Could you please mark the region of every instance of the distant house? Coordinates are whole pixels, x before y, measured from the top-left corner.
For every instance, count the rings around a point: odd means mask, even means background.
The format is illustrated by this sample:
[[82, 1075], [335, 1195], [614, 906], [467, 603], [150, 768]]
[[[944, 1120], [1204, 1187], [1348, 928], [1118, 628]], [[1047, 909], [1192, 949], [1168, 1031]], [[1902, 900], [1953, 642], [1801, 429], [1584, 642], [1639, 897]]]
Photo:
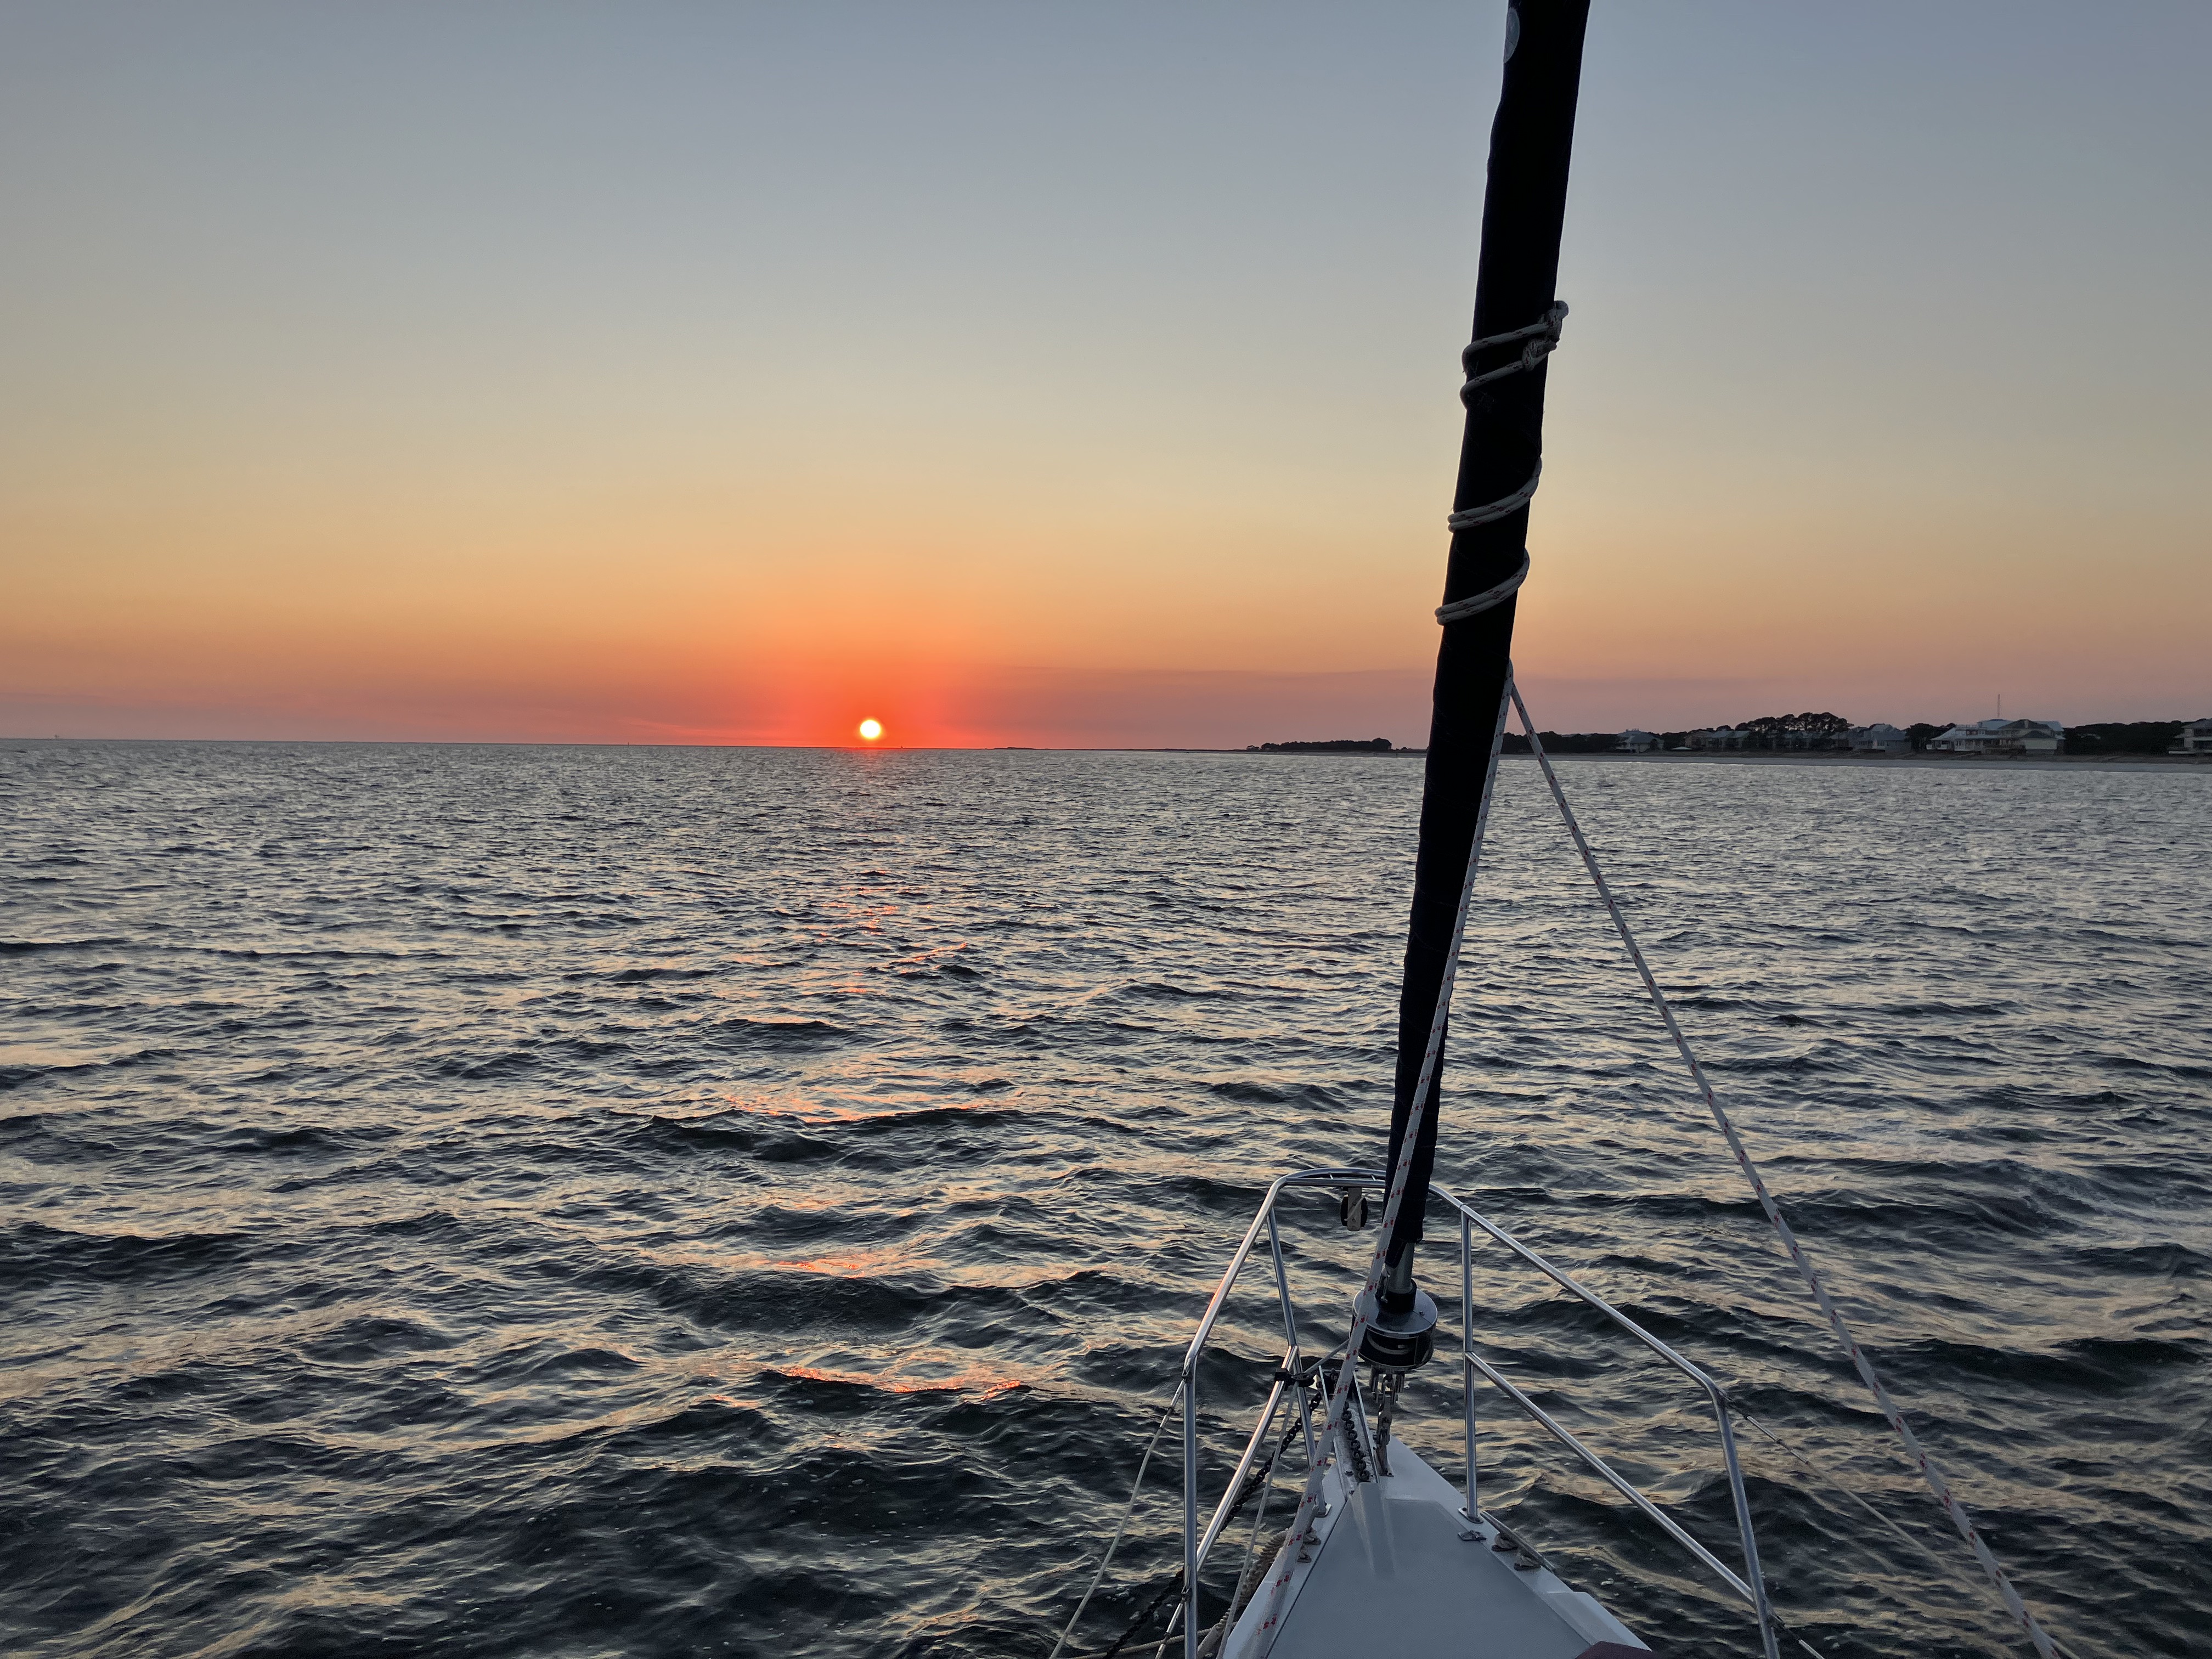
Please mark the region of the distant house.
[[1654, 734], [1642, 730], [1630, 729], [1620, 733], [1616, 746], [1617, 750], [1638, 754], [1649, 752], [1657, 747], [1659, 739]]
[[1736, 728], [1723, 727], [1690, 732], [1686, 738], [1685, 747], [1692, 750], [1715, 752], [1743, 750], [1747, 733]]
[[1908, 733], [1887, 723], [1878, 722], [1868, 726], [1852, 728], [1848, 734], [1847, 745], [1852, 751], [1902, 755], [1911, 753], [1911, 740]]
[[1988, 719], [1971, 726], [1955, 726], [1929, 741], [1931, 752], [2014, 756], [2058, 753], [2063, 750], [2063, 727], [2059, 723], [2031, 720], [2009, 720]]
[[2212, 754], [2212, 717], [2190, 721], [2183, 726], [2170, 752], [2177, 754]]

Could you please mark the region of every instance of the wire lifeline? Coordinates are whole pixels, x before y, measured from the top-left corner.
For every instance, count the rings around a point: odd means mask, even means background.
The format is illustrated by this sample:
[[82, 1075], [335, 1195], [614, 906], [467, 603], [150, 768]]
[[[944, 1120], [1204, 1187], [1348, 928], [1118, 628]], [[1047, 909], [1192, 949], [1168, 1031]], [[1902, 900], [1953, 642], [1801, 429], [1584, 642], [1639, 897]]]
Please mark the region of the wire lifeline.
[[1202, 1656], [1217, 1654], [1273, 1560], [1273, 1555], [1255, 1567], [1254, 1556], [1263, 1526], [1277, 1468], [1283, 1455], [1297, 1437], [1302, 1425], [1295, 1410], [1264, 1467], [1255, 1468], [1230, 1511], [1236, 1516], [1256, 1492], [1259, 1499], [1229, 1605], [1218, 1621], [1201, 1636], [1199, 1650]]
[[[1145, 1609], [1131, 1625], [1128, 1630], [1103, 1652], [1103, 1659], [1116, 1659], [1139, 1630], [1149, 1623], [1170, 1596], [1181, 1591], [1184, 1575], [1179, 1566]], [[1156, 1656], [1174, 1630], [1174, 1618], [1171, 1614], [1168, 1634], [1163, 1636], [1160, 1643], [1153, 1645]]]
[[1765, 1213], [1840, 1344], [1931, 1490], [2042, 1658], [2060, 1659], [2056, 1648], [1998, 1564], [1946, 1479], [1909, 1425], [1849, 1328], [1821, 1278], [1781, 1212], [1674, 1017], [1632, 933], [1568, 802], [1510, 670], [1506, 695], [1519, 716], [1553, 799], [1603, 904], [1695, 1085]]
[[[1178, 1567], [1151, 1603], [1123, 1634], [1107, 1649], [1091, 1653], [1063, 1651], [1063, 1645], [1069, 1638], [1111, 1560], [1127, 1522], [1131, 1517], [1149, 1457], [1182, 1395], [1180, 1386], [1172, 1393], [1139, 1469], [1131, 1496], [1115, 1534], [1084, 1597], [1053, 1650], [1053, 1659], [1114, 1659], [1149, 1621], [1169, 1596], [1182, 1588], [1182, 1572]], [[1294, 1417], [1264, 1468], [1253, 1470], [1229, 1512], [1233, 1517], [1257, 1492], [1263, 1498], [1253, 1528], [1255, 1540], [1266, 1508], [1264, 1487], [1272, 1481], [1276, 1463], [1297, 1432], [1300, 1425]], [[1247, 1545], [1248, 1565], [1252, 1546]]]
[[[1376, 1313], [1377, 1295], [1438, 1065], [1492, 798], [1508, 711], [1507, 697], [1501, 696], [1465, 874], [1422, 1062], [1365, 1280], [1355, 1300], [1353, 1317], [1328, 1405], [1320, 1444], [1350, 1445], [1344, 1422], [1345, 1407], [1352, 1387], [1362, 1340]], [[1267, 1607], [1258, 1629], [1259, 1653], [1264, 1656], [1279, 1634], [1284, 1595], [1318, 1510], [1328, 1460], [1316, 1456], [1267, 1590]]]
[[1048, 1658], [1060, 1659], [1062, 1651], [1104, 1576], [1133, 1515], [1141, 1490], [1141, 1484], [1162, 1433], [1175, 1413], [1188, 1380], [1186, 1376], [1178, 1382], [1146, 1446], [1132, 1486], [1132, 1492], [1091, 1581]]
[[[1733, 1398], [1728, 1403], [1733, 1414], [1805, 1470], [1826, 1481], [1831, 1490], [1854, 1504], [1922, 1556], [1942, 1568], [1948, 1576], [1978, 1588], [1980, 1583], [1972, 1574], [1947, 1559], [1932, 1554], [1924, 1540], [1914, 1535], [1846, 1485], [1838, 1472], [1824, 1467], [1772, 1431]], [[2053, 1638], [2053, 1645], [2063, 1659], [2073, 1659], [2069, 1650]]]

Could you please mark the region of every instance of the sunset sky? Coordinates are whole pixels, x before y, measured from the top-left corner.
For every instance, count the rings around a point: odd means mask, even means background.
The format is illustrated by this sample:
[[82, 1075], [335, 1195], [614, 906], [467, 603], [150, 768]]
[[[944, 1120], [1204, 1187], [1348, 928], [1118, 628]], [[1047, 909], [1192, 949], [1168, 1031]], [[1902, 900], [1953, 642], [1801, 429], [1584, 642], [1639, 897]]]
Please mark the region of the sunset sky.
[[[895, 744], [1238, 744], [1291, 737], [1423, 737], [1503, 4], [269, 3], [10, 0], [0, 35], [0, 733], [842, 744], [872, 714]], [[2212, 714], [2212, 5], [1957, 1], [1818, 6], [1599, 0], [1593, 12], [1560, 289], [1574, 309], [1559, 355], [1516, 654], [1539, 720], [1559, 729], [1677, 728], [1804, 708], [1900, 722], [2010, 713], [2076, 721]]]

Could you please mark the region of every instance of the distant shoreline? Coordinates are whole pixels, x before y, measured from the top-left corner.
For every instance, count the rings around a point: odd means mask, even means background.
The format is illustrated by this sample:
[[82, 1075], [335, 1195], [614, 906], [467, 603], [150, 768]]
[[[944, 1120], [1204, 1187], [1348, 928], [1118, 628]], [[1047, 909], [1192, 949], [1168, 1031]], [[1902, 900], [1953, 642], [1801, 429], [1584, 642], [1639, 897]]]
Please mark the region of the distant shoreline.
[[[1552, 753], [1554, 762], [1674, 764], [1855, 766], [1881, 768], [1925, 768], [1972, 770], [2061, 769], [2087, 767], [2111, 769], [2212, 769], [2212, 756], [2122, 754], [2117, 755], [2061, 755], [2025, 757], [1916, 753], [1899, 755], [1841, 751], [1721, 752], [1678, 751], [1636, 753], [1603, 750]], [[1301, 760], [1382, 760], [1424, 757], [1426, 750], [1416, 749], [1362, 752], [1258, 751], [1245, 749], [1155, 748], [1115, 748], [1084, 750], [1045, 750], [1031, 752], [1110, 752], [1209, 755], [1250, 755], [1255, 758]], [[1508, 762], [1528, 762], [1532, 755], [1507, 753], [1500, 758]]]
[[[1972, 770], [2059, 769], [2083, 767], [2129, 769], [2164, 769], [2212, 767], [2212, 757], [2182, 755], [2051, 755], [2032, 757], [1954, 755], [1919, 752], [1905, 755], [1810, 751], [1705, 753], [1684, 751], [1640, 754], [1599, 751], [1553, 756], [1555, 760], [1664, 763], [1901, 767], [1959, 769]], [[1527, 755], [1508, 755], [1508, 761], [1534, 758]]]

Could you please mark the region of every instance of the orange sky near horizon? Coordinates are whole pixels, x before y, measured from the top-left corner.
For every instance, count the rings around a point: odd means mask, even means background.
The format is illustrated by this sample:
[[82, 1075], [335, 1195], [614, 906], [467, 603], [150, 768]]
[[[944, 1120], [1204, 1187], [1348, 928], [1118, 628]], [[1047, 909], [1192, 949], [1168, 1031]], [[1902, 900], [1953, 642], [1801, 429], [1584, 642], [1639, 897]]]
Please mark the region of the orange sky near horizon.
[[[1233, 745], [1296, 737], [1424, 738], [1480, 185], [1498, 18], [1405, 7], [1366, 25], [1292, 6], [1267, 34], [1159, 8], [1056, 19], [951, 7], [930, 27], [866, 7], [721, 21], [672, 10], [644, 31], [594, 15], [514, 33], [429, 13], [313, 17], [217, 5], [193, 15], [33, 5], [0, 23], [0, 202], [15, 225], [0, 332], [0, 732], [36, 734], [849, 744], [869, 714], [895, 745]], [[2212, 431], [2212, 326], [2191, 301], [2212, 244], [2196, 79], [2209, 34], [2186, 21], [2098, 28], [2057, 7], [2015, 9], [1997, 46], [1969, 8], [1920, 33], [1924, 63], [1884, 57], [1895, 16], [1653, 18], [1602, 8], [1595, 21], [1561, 287], [1574, 307], [1559, 356], [1516, 654], [1540, 720], [1559, 729], [1676, 728], [1810, 707], [1882, 719], [2185, 717], [2212, 711], [2212, 513], [2201, 483]]]

